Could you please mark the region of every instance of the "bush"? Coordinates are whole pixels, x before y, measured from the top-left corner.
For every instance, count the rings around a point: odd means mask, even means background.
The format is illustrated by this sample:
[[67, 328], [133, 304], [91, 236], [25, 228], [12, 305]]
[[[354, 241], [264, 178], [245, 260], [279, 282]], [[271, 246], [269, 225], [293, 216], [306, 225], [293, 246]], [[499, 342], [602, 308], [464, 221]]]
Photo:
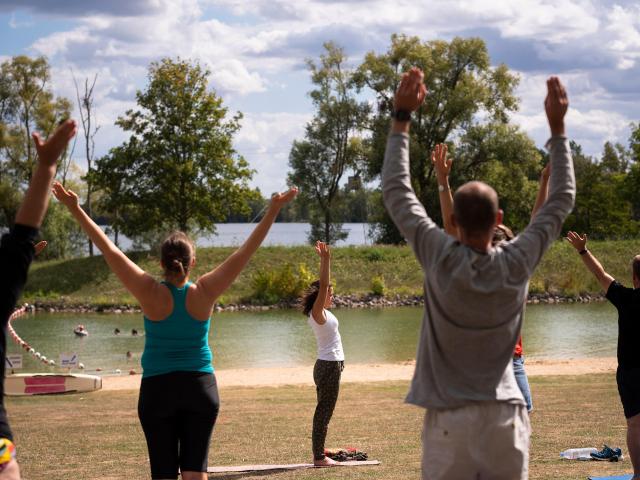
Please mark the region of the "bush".
[[251, 298], [251, 302], [267, 305], [277, 303], [283, 300], [291, 300], [300, 297], [312, 280], [312, 276], [304, 264], [299, 264], [296, 268], [290, 264], [286, 264], [279, 269], [275, 270], [259, 270], [253, 275], [251, 280], [253, 291]]
[[376, 275], [371, 280], [371, 290], [374, 295], [379, 296], [384, 296], [386, 291], [386, 287], [385, 285], [384, 278], [380, 275]]

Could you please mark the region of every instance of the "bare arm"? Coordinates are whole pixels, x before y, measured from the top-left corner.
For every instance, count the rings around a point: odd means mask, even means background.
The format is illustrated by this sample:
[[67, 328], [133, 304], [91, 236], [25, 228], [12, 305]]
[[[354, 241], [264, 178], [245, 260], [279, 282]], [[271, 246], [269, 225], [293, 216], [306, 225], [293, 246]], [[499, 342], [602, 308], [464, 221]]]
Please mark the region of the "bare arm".
[[271, 203], [264, 216], [242, 246], [233, 253], [221, 264], [216, 268], [198, 279], [196, 284], [199, 300], [198, 310], [210, 311], [218, 297], [229, 287], [242, 271], [263, 241], [282, 207], [296, 196], [298, 189], [294, 187], [287, 192], [275, 195], [271, 198]]
[[326, 243], [318, 241], [315, 248], [320, 258], [320, 282], [319, 291], [313, 306], [312, 309], [312, 314], [315, 322], [322, 325], [322, 324], [326, 323], [326, 317], [324, 311], [324, 307], [329, 294], [330, 284], [330, 248]]
[[588, 269], [596, 278], [605, 292], [607, 292], [614, 279], [611, 275], [606, 272], [601, 264], [598, 260], [586, 247], [587, 239], [587, 235], [584, 233], [582, 237], [575, 232], [569, 231], [566, 238], [569, 243], [578, 251], [583, 262]]
[[52, 183], [56, 173], [56, 165], [59, 157], [65, 149], [70, 139], [76, 134], [77, 128], [75, 121], [67, 120], [59, 126], [47, 141], [43, 141], [37, 133], [32, 134], [38, 156], [38, 163], [15, 219], [15, 223], [39, 229], [47, 209]]
[[534, 206], [531, 215], [531, 219], [533, 219], [538, 211], [543, 205], [546, 201], [548, 196], [548, 191], [550, 171], [550, 163], [548, 163], [543, 169], [541, 173], [539, 189], [538, 190]]
[[447, 152], [448, 148], [446, 144], [438, 144], [430, 157], [435, 169], [439, 192], [439, 198], [444, 230], [453, 237], [458, 238], [458, 232], [451, 222], [451, 218], [453, 213], [453, 199], [448, 179], [453, 160], [452, 158], [447, 158]]
[[78, 222], [85, 233], [102, 253], [109, 267], [120, 280], [128, 291], [139, 301], [145, 314], [153, 318], [157, 317], [156, 312], [160, 306], [157, 302], [160, 284], [125, 255], [107, 236], [103, 231], [84, 211], [79, 204], [77, 195], [72, 190], [66, 190], [60, 183], [54, 182], [53, 191], [55, 197], [68, 208], [70, 212]]

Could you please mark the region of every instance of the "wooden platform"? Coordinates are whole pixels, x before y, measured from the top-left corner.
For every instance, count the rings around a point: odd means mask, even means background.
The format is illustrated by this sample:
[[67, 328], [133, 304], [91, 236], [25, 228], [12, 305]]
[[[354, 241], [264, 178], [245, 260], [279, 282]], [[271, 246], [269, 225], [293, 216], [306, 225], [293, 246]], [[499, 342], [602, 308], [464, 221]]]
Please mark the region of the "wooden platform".
[[233, 466], [220, 466], [208, 467], [207, 473], [237, 473], [248, 472], [269, 471], [292, 470], [314, 468], [338, 468], [379, 465], [381, 463], [376, 460], [369, 460], [367, 461], [352, 461], [338, 462], [335, 467], [317, 467], [311, 463], [293, 464], [255, 465]]

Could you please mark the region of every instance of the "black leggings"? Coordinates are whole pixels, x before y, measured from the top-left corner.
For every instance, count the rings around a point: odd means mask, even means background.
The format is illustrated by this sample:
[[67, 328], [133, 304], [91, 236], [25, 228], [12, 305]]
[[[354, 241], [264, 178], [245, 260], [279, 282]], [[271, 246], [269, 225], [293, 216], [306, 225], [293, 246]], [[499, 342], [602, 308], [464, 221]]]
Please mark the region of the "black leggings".
[[313, 420], [312, 441], [312, 445], [313, 455], [315, 460], [321, 460], [325, 457], [324, 453], [325, 441], [328, 429], [328, 425], [331, 419], [338, 397], [341, 373], [344, 368], [344, 361], [327, 361], [318, 359], [315, 364], [313, 373], [316, 386], [317, 398], [317, 404]]
[[177, 479], [179, 471], [207, 472], [209, 443], [219, 409], [219, 400], [215, 376], [211, 373], [193, 372], [172, 372], [172, 373], [142, 378], [138, 406], [138, 414], [147, 442], [151, 468], [152, 479]]

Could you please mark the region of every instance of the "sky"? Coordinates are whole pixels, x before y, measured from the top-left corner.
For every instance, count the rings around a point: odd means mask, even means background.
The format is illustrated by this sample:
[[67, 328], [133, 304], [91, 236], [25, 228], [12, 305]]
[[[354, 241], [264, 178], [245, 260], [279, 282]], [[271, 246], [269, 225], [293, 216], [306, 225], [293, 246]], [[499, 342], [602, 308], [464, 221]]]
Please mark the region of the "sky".
[[[582, 145], [586, 153], [599, 157], [605, 140], [627, 144], [630, 123], [640, 121], [640, 2], [625, 0], [483, 0], [344, 0], [0, 0], [0, 62], [16, 55], [46, 55], [52, 67], [52, 88], [57, 95], [75, 99], [73, 75], [80, 81], [98, 74], [95, 103], [100, 130], [96, 138], [96, 155], [103, 155], [129, 137], [113, 124], [116, 118], [135, 105], [135, 91], [146, 87], [149, 62], [165, 57], [178, 57], [197, 60], [211, 70], [211, 85], [231, 112], [243, 112], [242, 128], [235, 138], [236, 149], [256, 171], [252, 183], [266, 195], [284, 189], [292, 140], [303, 138], [305, 125], [314, 114], [308, 93], [312, 87], [304, 59], [318, 59], [324, 42], [331, 40], [343, 47], [353, 66], [359, 65], [367, 52], [383, 53], [389, 48], [391, 33], [417, 35], [423, 40], [478, 36], [486, 41], [493, 66], [504, 63], [521, 78], [517, 91], [521, 108], [510, 117], [542, 147], [549, 133], [543, 109], [546, 77], [557, 74], [567, 87], [571, 105], [566, 121], [568, 135]], [[84, 150], [79, 140], [76, 152]]]

